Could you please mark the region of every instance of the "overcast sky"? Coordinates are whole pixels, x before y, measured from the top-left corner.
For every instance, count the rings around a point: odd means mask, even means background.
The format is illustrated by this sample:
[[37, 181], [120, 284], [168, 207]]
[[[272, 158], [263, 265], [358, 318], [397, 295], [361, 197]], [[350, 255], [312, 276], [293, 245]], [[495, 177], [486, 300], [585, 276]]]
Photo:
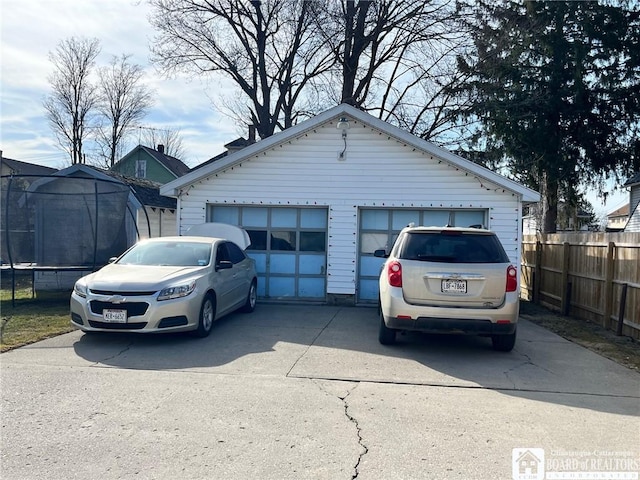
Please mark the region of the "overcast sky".
[[[155, 104], [144, 121], [146, 126], [180, 130], [185, 152], [184, 162], [192, 167], [224, 151], [223, 145], [247, 134], [215, 110], [210, 99], [217, 93], [198, 79], [190, 80], [186, 78], [166, 79], [153, 69], [149, 61], [149, 45], [154, 32], [147, 20], [151, 10], [143, 0], [0, 0], [1, 33], [1, 67], [0, 149], [5, 157], [62, 169], [70, 164], [68, 155], [59, 148], [51, 130], [46, 121], [42, 101], [51, 90], [47, 79], [53, 69], [48, 57], [61, 40], [74, 36], [78, 37], [99, 38], [102, 48], [96, 64], [105, 66], [113, 55], [132, 54], [131, 61], [146, 68], [145, 81], [155, 93]], [[605, 206], [592, 192], [588, 197], [599, 215], [608, 213], [628, 202], [628, 193], [621, 192], [611, 195]]]

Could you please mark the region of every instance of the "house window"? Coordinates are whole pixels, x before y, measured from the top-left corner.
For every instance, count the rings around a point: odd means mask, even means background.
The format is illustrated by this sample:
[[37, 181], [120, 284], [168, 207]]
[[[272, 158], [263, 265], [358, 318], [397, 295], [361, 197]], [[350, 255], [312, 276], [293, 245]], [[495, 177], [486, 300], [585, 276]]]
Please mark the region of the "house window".
[[146, 160], [137, 160], [136, 163], [136, 171], [135, 176], [139, 178], [146, 178]]

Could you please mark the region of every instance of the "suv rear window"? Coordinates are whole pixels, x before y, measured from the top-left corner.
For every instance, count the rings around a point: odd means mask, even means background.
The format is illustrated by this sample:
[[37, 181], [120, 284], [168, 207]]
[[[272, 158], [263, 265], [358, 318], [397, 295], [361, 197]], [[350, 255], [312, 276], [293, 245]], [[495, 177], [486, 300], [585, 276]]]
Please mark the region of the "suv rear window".
[[509, 263], [509, 259], [497, 237], [492, 234], [480, 234], [452, 231], [442, 231], [440, 232], [406, 232], [406, 236], [402, 242], [398, 257], [402, 259], [447, 263]]

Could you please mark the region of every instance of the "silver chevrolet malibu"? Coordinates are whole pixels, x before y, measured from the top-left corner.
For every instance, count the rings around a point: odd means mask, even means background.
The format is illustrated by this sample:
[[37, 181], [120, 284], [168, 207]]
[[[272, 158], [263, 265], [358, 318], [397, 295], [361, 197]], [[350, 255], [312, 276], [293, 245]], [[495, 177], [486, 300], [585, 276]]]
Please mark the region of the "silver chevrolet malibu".
[[[73, 326], [87, 332], [172, 332], [193, 331], [196, 336], [207, 337], [211, 331], [213, 322], [226, 314], [239, 309], [251, 313], [255, 308], [257, 296], [257, 278], [254, 261], [243, 252], [251, 244], [247, 232], [235, 226], [209, 223], [191, 228], [187, 236], [161, 237], [140, 241], [115, 260], [98, 271], [81, 278], [76, 282], [70, 299], [71, 321]], [[225, 236], [206, 236], [222, 232]]]

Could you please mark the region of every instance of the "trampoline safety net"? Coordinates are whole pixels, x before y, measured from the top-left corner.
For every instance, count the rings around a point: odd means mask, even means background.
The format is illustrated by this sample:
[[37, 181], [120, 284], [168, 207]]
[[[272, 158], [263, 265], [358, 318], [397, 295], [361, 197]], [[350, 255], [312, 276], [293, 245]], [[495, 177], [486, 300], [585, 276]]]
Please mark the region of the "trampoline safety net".
[[128, 247], [126, 230], [127, 208], [130, 188], [121, 182], [79, 177], [12, 175], [1, 178], [2, 199], [0, 259], [4, 265], [24, 265], [54, 267], [83, 267], [95, 268], [107, 264], [109, 258], [120, 254]]

